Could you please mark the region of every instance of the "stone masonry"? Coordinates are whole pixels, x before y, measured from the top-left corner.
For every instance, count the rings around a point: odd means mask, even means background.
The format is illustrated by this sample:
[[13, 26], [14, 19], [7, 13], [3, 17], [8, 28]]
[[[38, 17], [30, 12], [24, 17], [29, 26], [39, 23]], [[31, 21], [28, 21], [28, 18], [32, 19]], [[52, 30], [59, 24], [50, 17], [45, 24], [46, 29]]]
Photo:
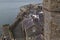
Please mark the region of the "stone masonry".
[[45, 24], [44, 25], [44, 39], [47, 40], [60, 40], [60, 0], [43, 0], [43, 5], [44, 17]]

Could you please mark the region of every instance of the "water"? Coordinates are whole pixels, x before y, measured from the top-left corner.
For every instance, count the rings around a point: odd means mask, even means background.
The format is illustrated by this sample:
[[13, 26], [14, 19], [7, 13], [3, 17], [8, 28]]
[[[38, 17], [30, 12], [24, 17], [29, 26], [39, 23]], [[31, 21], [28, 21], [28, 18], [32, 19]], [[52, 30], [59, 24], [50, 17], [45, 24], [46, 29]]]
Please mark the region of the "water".
[[41, 3], [43, 1], [41, 0], [0, 0], [0, 34], [1, 32], [3, 23], [4, 24], [12, 24], [14, 20], [18, 13], [21, 6], [26, 5], [32, 3]]

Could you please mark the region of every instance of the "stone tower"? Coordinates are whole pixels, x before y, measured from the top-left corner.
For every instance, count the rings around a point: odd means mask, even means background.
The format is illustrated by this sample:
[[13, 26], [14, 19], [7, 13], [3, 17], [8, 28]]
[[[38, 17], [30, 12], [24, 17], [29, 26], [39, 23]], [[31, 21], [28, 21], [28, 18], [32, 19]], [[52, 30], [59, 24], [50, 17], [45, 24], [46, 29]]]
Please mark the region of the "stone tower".
[[45, 40], [60, 40], [60, 0], [43, 0], [43, 5], [44, 17], [45, 24], [44, 25], [44, 36]]

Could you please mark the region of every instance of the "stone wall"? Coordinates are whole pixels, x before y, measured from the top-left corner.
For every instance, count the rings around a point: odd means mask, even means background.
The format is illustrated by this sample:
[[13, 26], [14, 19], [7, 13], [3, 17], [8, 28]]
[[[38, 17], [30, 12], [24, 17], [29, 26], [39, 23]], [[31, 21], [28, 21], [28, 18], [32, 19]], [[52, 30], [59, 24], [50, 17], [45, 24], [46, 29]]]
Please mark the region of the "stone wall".
[[60, 0], [43, 0], [43, 5], [44, 17], [45, 24], [44, 25], [44, 36], [45, 40], [60, 40]]
[[51, 29], [51, 40], [60, 40], [60, 13], [52, 12], [53, 14], [52, 13], [52, 18]]
[[43, 0], [43, 8], [46, 8], [47, 10], [54, 11], [60, 11], [60, 0]]
[[51, 23], [50, 25], [51, 21], [51, 13], [45, 10], [44, 11], [44, 39], [46, 40], [50, 40], [51, 28]]
[[45, 40], [60, 40], [60, 13], [58, 12], [49, 12], [45, 10], [44, 11], [44, 16], [45, 14], [44, 18], [45, 22], [44, 27], [44, 33], [45, 37], [44, 35]]

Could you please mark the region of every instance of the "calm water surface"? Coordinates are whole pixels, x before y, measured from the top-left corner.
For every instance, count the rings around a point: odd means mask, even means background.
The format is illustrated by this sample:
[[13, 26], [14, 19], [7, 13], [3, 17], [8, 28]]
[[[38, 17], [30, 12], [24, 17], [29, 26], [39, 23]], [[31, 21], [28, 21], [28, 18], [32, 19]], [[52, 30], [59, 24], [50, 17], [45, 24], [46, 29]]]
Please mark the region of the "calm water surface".
[[3, 23], [4, 24], [9, 24], [13, 23], [14, 20], [18, 13], [21, 6], [26, 5], [32, 3], [41, 3], [43, 1], [39, 0], [0, 0], [0, 34], [1, 32]]

